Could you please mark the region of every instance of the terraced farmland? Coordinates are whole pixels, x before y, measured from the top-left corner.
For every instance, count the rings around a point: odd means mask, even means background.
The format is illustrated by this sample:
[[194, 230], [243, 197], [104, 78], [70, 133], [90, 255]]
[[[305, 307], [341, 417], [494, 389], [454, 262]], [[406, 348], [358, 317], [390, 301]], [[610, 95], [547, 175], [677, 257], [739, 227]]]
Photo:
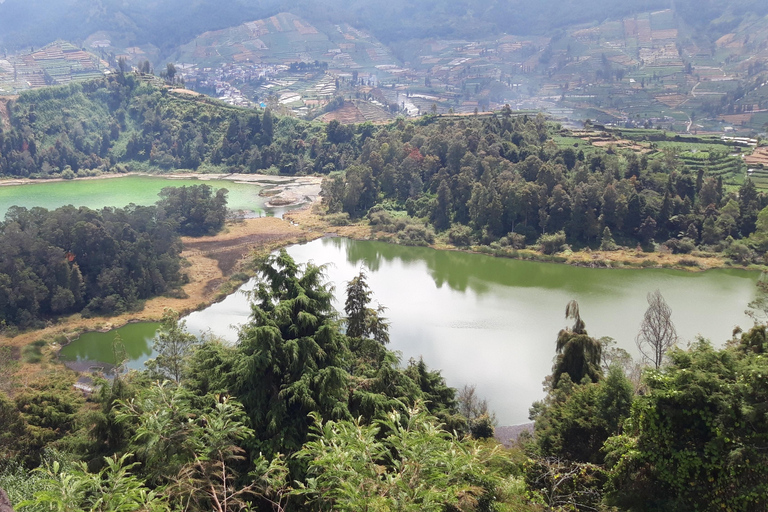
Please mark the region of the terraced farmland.
[[746, 170], [746, 166], [740, 156], [734, 156], [724, 151], [697, 151], [695, 152], [687, 151], [680, 154], [679, 157], [690, 170], [697, 172], [703, 169], [707, 176], [721, 177], [724, 183], [730, 185], [738, 185], [743, 182]]
[[58, 41], [50, 44], [38, 50], [10, 57], [0, 67], [0, 90], [13, 92], [31, 88], [37, 88], [49, 85], [58, 85], [67, 84], [73, 81], [82, 81], [101, 77], [108, 66], [95, 55], [85, 51], [67, 42]]

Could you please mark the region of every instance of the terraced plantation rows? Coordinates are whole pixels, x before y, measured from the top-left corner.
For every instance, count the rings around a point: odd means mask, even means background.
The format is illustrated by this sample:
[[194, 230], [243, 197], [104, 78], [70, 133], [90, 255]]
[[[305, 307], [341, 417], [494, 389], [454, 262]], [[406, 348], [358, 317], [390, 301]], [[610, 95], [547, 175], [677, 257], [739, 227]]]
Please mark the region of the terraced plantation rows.
[[679, 157], [689, 169], [695, 172], [703, 168], [706, 175], [722, 177], [724, 183], [728, 185], [739, 185], [743, 182], [746, 170], [746, 167], [741, 157], [731, 155], [725, 152], [710, 151], [712, 152], [702, 151], [693, 152], [687, 151], [680, 154]]

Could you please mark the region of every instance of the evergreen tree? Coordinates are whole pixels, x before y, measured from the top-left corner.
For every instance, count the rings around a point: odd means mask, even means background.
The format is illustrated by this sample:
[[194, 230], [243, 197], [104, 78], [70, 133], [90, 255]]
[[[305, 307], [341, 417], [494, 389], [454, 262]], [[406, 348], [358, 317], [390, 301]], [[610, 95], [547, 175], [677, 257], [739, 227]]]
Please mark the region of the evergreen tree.
[[359, 274], [347, 284], [347, 298], [345, 304], [347, 335], [352, 338], [371, 338], [384, 345], [389, 342], [388, 323], [381, 315], [385, 309], [381, 304], [377, 309], [370, 308], [371, 298], [371, 292], [366, 280], [366, 273], [362, 269]]
[[574, 327], [562, 329], [558, 335], [556, 349], [557, 355], [553, 371], [553, 387], [556, 388], [562, 375], [568, 374], [571, 381], [578, 384], [586, 378], [593, 382], [597, 382], [602, 376], [600, 365], [601, 357], [601, 346], [599, 342], [588, 335], [583, 321], [580, 316], [578, 304], [574, 299], [567, 304], [565, 317], [574, 319]]
[[304, 443], [311, 423], [307, 416], [311, 412], [317, 412], [324, 419], [344, 419], [350, 416], [347, 406], [349, 377], [343, 366], [348, 349], [344, 337], [340, 334], [332, 301], [332, 289], [324, 280], [324, 267], [311, 264], [301, 267], [283, 250], [258, 266], [261, 279], [253, 293], [251, 321], [241, 328], [238, 347], [239, 357], [231, 378], [231, 388], [244, 405], [256, 434], [256, 449], [267, 454], [296, 451]]

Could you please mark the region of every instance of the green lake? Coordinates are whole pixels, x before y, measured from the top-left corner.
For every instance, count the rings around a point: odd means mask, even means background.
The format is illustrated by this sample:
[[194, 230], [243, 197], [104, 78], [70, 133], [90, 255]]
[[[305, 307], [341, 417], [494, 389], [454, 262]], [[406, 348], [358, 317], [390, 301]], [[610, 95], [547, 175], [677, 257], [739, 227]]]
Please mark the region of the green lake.
[[[565, 305], [572, 299], [577, 299], [589, 334], [597, 337], [610, 336], [633, 355], [637, 354], [634, 340], [647, 305], [645, 295], [658, 288], [673, 310], [673, 319], [683, 346], [700, 335], [720, 345], [730, 338], [734, 326], [748, 327], [753, 323], [743, 312], [754, 297], [758, 273], [735, 270], [716, 270], [696, 273], [661, 269], [589, 269], [556, 264], [519, 261], [466, 253], [399, 246], [379, 242], [326, 238], [288, 248], [288, 252], [299, 262], [329, 263], [327, 276], [336, 286], [337, 308], [342, 309], [345, 284], [364, 267], [376, 301], [386, 306], [391, 332], [391, 348], [401, 353], [403, 363], [422, 356], [430, 367], [440, 369], [450, 385], [476, 384], [479, 395], [487, 398], [502, 425], [525, 423], [531, 402], [543, 397], [542, 381], [551, 371], [557, 333], [571, 323], [564, 318]], [[187, 316], [187, 328], [194, 334], [209, 330], [233, 342], [237, 340], [237, 325], [248, 319], [249, 307], [245, 294], [239, 292], [205, 310]], [[62, 350], [62, 358], [85, 359], [111, 358], [113, 333], [95, 333], [80, 338]], [[147, 358], [152, 344], [145, 332], [133, 338], [127, 331], [119, 330], [130, 356], [139, 354], [132, 367]], [[122, 329], [137, 328], [135, 323]]]
[[82, 334], [75, 342], [69, 344], [62, 348], [59, 354], [60, 359], [68, 363], [77, 362], [84, 364], [76, 369], [82, 370], [89, 363], [106, 363], [113, 366], [115, 362], [113, 342], [118, 334], [123, 341], [123, 345], [128, 359], [127, 368], [140, 370], [144, 368], [144, 363], [152, 354], [153, 339], [160, 324], [144, 322], [142, 323], [132, 323], [108, 332], [90, 332]]
[[[228, 190], [228, 207], [233, 210], [243, 210], [257, 216], [265, 214], [266, 199], [258, 195], [262, 187], [258, 185], [228, 180], [204, 180], [192, 178], [167, 178], [156, 176], [132, 176], [50, 182], [44, 181], [19, 185], [0, 186], [0, 219], [4, 218], [5, 214], [10, 206], [15, 205], [29, 208], [39, 206], [52, 209], [69, 204], [97, 209], [109, 206], [123, 207], [131, 203], [139, 205], [150, 205], [159, 200], [158, 194], [163, 187], [189, 185], [205, 183], [215, 189], [224, 188]], [[280, 215], [284, 209], [268, 213]]]

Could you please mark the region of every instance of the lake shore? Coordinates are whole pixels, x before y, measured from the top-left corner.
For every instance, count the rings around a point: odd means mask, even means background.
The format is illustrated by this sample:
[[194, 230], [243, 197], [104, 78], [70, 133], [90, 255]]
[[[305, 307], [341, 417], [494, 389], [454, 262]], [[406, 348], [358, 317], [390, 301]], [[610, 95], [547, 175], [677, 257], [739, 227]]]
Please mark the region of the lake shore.
[[[746, 266], [733, 264], [721, 254], [672, 254], [668, 252], [646, 252], [642, 249], [622, 247], [612, 251], [605, 251], [585, 249], [574, 251], [563, 251], [551, 256], [546, 255], [532, 248], [514, 250], [510, 248], [492, 249], [486, 246], [457, 247], [439, 239], [428, 246], [434, 249], [467, 252], [514, 259], [566, 264], [579, 267], [598, 268], [630, 268], [634, 269], [653, 268], [664, 268], [694, 272], [716, 269], [738, 269], [758, 271], [765, 271], [765, 266], [755, 265]], [[364, 220], [344, 226], [332, 226], [323, 216], [313, 209], [304, 209], [301, 211], [292, 213], [290, 217], [304, 227], [329, 234], [360, 240], [377, 240], [399, 244], [395, 234], [375, 231]]]
[[[279, 248], [325, 236], [340, 236], [358, 240], [379, 240], [397, 244], [395, 234], [376, 232], [364, 221], [344, 226], [332, 226], [320, 212], [319, 197], [320, 178], [298, 181], [274, 176], [254, 175], [202, 175], [176, 172], [172, 177], [183, 178], [221, 179], [226, 176], [235, 181], [273, 184], [277, 182], [286, 185], [277, 192], [272, 187], [270, 197], [279, 197], [282, 192], [306, 203], [302, 208], [286, 212], [284, 220], [268, 217], [247, 219], [228, 223], [224, 231], [214, 236], [197, 238], [183, 237], [184, 248], [182, 255], [188, 263], [186, 269], [191, 281], [183, 287], [183, 298], [157, 297], [146, 301], [142, 310], [109, 317], [84, 318], [78, 314], [61, 319], [42, 329], [25, 332], [13, 337], [0, 335], [0, 346], [10, 346], [19, 354], [22, 348], [40, 339], [51, 341], [62, 336], [71, 341], [84, 332], [110, 330], [132, 322], [147, 321], [158, 321], [167, 307], [185, 313], [202, 309], [234, 292], [247, 276], [253, 275], [253, 268], [246, 268], [255, 252], [264, 254]], [[439, 240], [430, 246], [434, 249], [476, 253], [515, 259], [562, 263], [573, 266], [599, 268], [667, 268], [690, 271], [699, 271], [721, 268], [747, 268], [728, 264], [721, 256], [707, 257], [661, 253], [649, 253], [636, 249], [623, 248], [615, 251], [582, 251], [559, 253], [555, 259], [530, 249], [519, 250], [514, 253], [492, 253], [485, 247], [459, 248]], [[56, 343], [49, 343], [45, 350], [53, 359], [60, 348]], [[24, 364], [24, 372], [36, 373], [35, 364]], [[108, 179], [107, 175], [90, 179]], [[241, 274], [236, 280], [231, 278], [236, 274]], [[306, 190], [318, 192], [308, 194]]]

